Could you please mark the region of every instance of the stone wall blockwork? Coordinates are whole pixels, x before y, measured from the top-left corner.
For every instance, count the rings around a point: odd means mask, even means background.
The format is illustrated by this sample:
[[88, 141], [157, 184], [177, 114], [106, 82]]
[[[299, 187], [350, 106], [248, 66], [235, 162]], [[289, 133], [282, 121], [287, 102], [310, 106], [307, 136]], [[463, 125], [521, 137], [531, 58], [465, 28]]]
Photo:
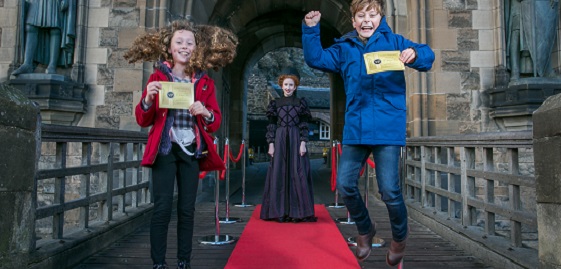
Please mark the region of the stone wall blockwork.
[[37, 145], [40, 138], [40, 124], [39, 108], [28, 99], [18, 90], [4, 83], [0, 83], [0, 138], [0, 157], [0, 166], [3, 170], [0, 174], [0, 208], [5, 209], [0, 211], [0, 250], [0, 268], [25, 268], [27, 264], [28, 254], [35, 247], [33, 230], [35, 226], [35, 200], [34, 196], [36, 167], [39, 150]]
[[559, 228], [559, 224], [561, 208], [561, 197], [559, 194], [561, 190], [561, 127], [558, 123], [558, 119], [561, 112], [561, 93], [548, 98], [541, 107], [537, 109], [533, 115], [534, 125], [533, 133], [534, 139], [534, 154], [536, 174], [536, 190], [539, 238], [539, 269], [556, 268], [561, 268], [561, 255], [559, 255], [559, 249], [561, 249], [561, 231]]

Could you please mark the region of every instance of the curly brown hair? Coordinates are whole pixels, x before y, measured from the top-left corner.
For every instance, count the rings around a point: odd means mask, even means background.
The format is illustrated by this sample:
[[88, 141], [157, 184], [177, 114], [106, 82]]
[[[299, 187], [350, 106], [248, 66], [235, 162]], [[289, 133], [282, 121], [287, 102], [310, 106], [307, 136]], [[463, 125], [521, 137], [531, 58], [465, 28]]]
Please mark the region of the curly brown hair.
[[177, 20], [172, 22], [169, 26], [162, 28], [156, 32], [148, 32], [137, 37], [134, 41], [130, 49], [124, 54], [124, 58], [128, 60], [129, 63], [147, 61], [155, 62], [158, 61], [166, 61], [173, 63], [172, 55], [168, 51], [174, 33], [178, 31], [185, 30], [193, 32], [195, 37], [196, 47], [189, 61], [186, 72], [189, 73], [199, 70], [218, 69], [232, 62], [236, 55], [236, 50], [238, 43], [238, 39], [236, 35], [229, 30], [217, 26], [203, 25], [195, 25], [191, 22], [187, 20]]
[[282, 85], [285, 79], [288, 78], [292, 79], [294, 81], [295, 87], [298, 87], [300, 82], [297, 76], [293, 75], [280, 75], [278, 79], [278, 84], [282, 89]]

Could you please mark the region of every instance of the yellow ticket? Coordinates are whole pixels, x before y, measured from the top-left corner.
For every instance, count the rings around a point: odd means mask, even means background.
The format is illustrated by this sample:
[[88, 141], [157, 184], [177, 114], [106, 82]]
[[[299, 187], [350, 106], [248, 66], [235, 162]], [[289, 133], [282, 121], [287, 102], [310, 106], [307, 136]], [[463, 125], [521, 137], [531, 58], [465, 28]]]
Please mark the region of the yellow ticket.
[[158, 94], [159, 98], [159, 108], [178, 109], [186, 109], [190, 107], [194, 102], [194, 83], [164, 82], [161, 82], [162, 88]]
[[404, 65], [399, 59], [400, 51], [379, 51], [377, 52], [373, 52], [364, 54], [364, 58], [367, 70], [367, 74], [371, 74], [388, 71], [398, 71], [406, 69]]

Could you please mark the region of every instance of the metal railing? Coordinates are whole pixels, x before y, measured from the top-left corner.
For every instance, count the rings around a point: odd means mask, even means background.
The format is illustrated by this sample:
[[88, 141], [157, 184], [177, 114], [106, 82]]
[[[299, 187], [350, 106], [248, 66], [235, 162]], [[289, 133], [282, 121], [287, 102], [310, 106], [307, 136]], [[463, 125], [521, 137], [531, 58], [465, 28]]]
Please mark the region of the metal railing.
[[36, 182], [36, 200], [37, 206], [35, 214], [36, 218], [36, 244], [54, 239], [61, 239], [69, 233], [87, 229], [95, 222], [101, 224], [112, 221], [117, 215], [124, 216], [141, 205], [150, 203], [149, 188], [150, 169], [140, 167], [144, 146], [147, 140], [147, 133], [105, 129], [62, 126], [54, 125], [42, 125], [41, 132], [41, 156], [39, 161]]
[[523, 251], [529, 263], [537, 261], [537, 221], [535, 191], [535, 180], [533, 172], [533, 145], [531, 132], [510, 132], [508, 133], [492, 133], [438, 137], [421, 137], [408, 139], [403, 156], [403, 183], [404, 195], [408, 206], [424, 211], [432, 218], [447, 226], [466, 230], [481, 243], [506, 256], [520, 255]]

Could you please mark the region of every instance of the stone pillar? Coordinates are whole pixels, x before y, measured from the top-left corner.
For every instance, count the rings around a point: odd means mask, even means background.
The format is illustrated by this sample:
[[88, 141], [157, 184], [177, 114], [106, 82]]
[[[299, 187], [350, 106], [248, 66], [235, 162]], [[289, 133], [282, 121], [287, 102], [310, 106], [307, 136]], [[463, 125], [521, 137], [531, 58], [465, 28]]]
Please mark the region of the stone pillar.
[[561, 93], [547, 98], [541, 107], [536, 110], [533, 115], [534, 159], [535, 164], [536, 186], [537, 208], [537, 217], [539, 236], [539, 269], [561, 268], [561, 229], [559, 229], [561, 222], [561, 126], [559, 123], [559, 115], [561, 115]]
[[27, 268], [29, 252], [35, 248], [34, 232], [35, 226], [35, 206], [36, 202], [35, 193], [35, 175], [37, 164], [37, 160], [40, 150], [40, 115], [39, 108], [35, 105], [17, 89], [3, 83], [0, 87], [0, 207], [0, 268]]

